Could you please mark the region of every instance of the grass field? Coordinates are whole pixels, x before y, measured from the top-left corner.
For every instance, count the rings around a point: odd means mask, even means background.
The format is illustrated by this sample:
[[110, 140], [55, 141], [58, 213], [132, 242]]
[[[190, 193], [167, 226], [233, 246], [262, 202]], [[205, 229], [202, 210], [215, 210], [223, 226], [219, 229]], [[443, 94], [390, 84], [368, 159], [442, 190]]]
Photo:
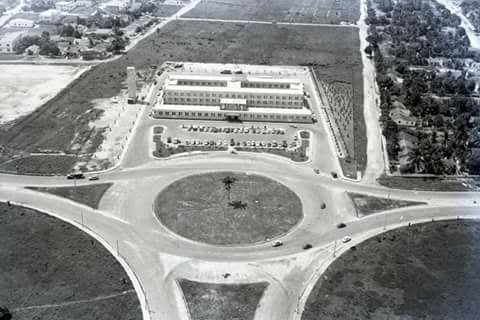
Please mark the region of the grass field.
[[421, 202], [409, 201], [389, 199], [385, 198], [376, 197], [355, 193], [347, 192], [348, 195], [352, 201], [356, 209], [357, 215], [360, 217], [365, 216], [379, 212], [401, 208], [411, 206], [426, 204], [427, 203]]
[[[215, 172], [186, 177], [171, 184], [158, 195], [155, 201], [155, 212], [161, 223], [174, 232], [189, 239], [216, 245], [230, 245], [249, 244], [264, 241], [284, 234], [297, 224], [302, 217], [302, 204], [297, 195], [285, 186], [263, 176], [229, 172]], [[233, 177], [237, 180], [231, 185], [230, 200], [228, 198], [228, 192], [222, 180], [228, 176]], [[228, 202], [240, 201], [246, 206], [237, 209]]]
[[99, 243], [83, 232], [64, 222], [32, 210], [0, 203], [0, 305], [8, 308], [12, 313], [13, 319], [86, 320], [96, 319], [101, 320], [142, 320], [142, 314], [137, 296], [127, 275], [115, 258]]
[[[153, 65], [159, 65], [167, 60], [178, 60], [182, 61], [293, 65], [315, 63], [321, 66], [320, 76], [328, 76], [331, 80], [352, 73], [352, 65], [360, 69], [361, 63], [358, 48], [358, 33], [355, 28], [329, 27], [311, 27], [202, 22], [174, 21], [142, 41], [125, 55], [116, 60], [99, 65], [86, 72], [52, 100], [7, 129], [0, 127], [0, 142], [5, 148], [0, 157], [0, 162], [10, 159], [15, 155], [48, 149], [77, 154], [77, 146], [82, 146], [80, 154], [87, 154], [95, 150], [102, 142], [102, 132], [98, 130], [91, 130], [88, 123], [101, 115], [102, 111], [93, 108], [92, 101], [118, 95], [121, 89], [125, 87], [126, 66], [134, 66], [140, 71], [145, 73]], [[49, 160], [54, 170], [57, 159], [46, 156], [38, 165], [44, 168]], [[19, 167], [18, 172], [24, 171]]]
[[378, 182], [382, 185], [391, 188], [409, 190], [419, 190], [438, 191], [449, 192], [464, 191], [479, 190], [478, 182], [473, 179], [463, 179], [461, 180], [456, 178], [450, 179], [444, 179], [440, 177], [429, 177], [431, 178], [415, 177], [383, 176], [378, 179]]
[[400, 228], [372, 238], [358, 245], [355, 250], [349, 250], [337, 259], [325, 272], [315, 286], [307, 301], [302, 320], [333, 319], [432, 319], [441, 320], [462, 319], [469, 320], [478, 319], [480, 300], [478, 293], [480, 289], [480, 277], [478, 271], [480, 267], [480, 223], [476, 221], [464, 221], [459, 220], [429, 223]]
[[228, 319], [243, 320], [253, 320], [257, 308], [260, 300], [268, 284], [264, 282], [259, 283], [230, 285], [224, 284], [203, 283], [180, 279], [179, 283], [184, 295], [188, 308], [191, 320], [224, 320]]
[[360, 1], [350, 0], [301, 0], [297, 1], [281, 0], [207, 0], [203, 0], [198, 6], [184, 16], [186, 17], [228, 19], [250, 20], [292, 22], [339, 24], [342, 22], [347, 23], [356, 23], [360, 15]]
[[29, 189], [52, 194], [61, 197], [66, 198], [93, 208], [97, 210], [101, 199], [106, 191], [114, 184], [110, 183], [100, 183], [87, 186], [69, 187], [26, 187]]

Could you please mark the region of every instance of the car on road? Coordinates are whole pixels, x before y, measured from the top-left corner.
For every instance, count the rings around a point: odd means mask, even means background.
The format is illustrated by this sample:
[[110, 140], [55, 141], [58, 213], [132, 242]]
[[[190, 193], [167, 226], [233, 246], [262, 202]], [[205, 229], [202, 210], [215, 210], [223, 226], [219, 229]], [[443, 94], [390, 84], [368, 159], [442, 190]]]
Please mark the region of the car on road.
[[334, 179], [337, 179], [338, 178], [338, 174], [337, 173], [332, 171], [331, 174]]
[[341, 229], [346, 227], [346, 224], [342, 222], [339, 223], [335, 226], [339, 229]]
[[304, 250], [307, 250], [312, 248], [313, 246], [310, 244], [305, 244], [303, 247]]
[[95, 181], [99, 180], [99, 176], [92, 176], [87, 180], [91, 181]]
[[318, 174], [320, 173], [320, 170], [317, 168], [315, 168], [314, 171], [317, 175]]
[[84, 179], [85, 177], [86, 176], [82, 173], [71, 173], [66, 175], [67, 179], [71, 180], [74, 179]]
[[346, 243], [352, 240], [351, 238], [352, 237], [347, 236], [343, 237], [342, 242], [345, 243]]
[[275, 240], [272, 244], [272, 247], [279, 247], [283, 245], [283, 242], [279, 240]]

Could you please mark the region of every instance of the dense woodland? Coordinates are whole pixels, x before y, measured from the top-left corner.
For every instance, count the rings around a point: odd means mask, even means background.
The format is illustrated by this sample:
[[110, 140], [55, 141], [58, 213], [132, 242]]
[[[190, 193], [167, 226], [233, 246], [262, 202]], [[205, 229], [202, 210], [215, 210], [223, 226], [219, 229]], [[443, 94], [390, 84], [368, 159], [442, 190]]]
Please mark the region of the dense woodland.
[[[410, 0], [394, 2], [390, 0], [375, 0], [369, 3], [367, 22], [369, 26], [368, 46], [365, 50], [375, 62], [377, 81], [380, 93], [381, 119], [391, 166], [392, 172], [438, 174], [480, 174], [480, 131], [478, 89], [471, 66], [480, 66], [480, 53], [471, 50], [469, 40], [464, 30], [460, 25], [460, 19], [438, 3], [432, 1]], [[395, 103], [404, 105], [417, 120], [415, 126], [403, 127], [391, 120], [390, 113]], [[401, 148], [399, 142], [400, 137], [405, 141], [408, 147]]]

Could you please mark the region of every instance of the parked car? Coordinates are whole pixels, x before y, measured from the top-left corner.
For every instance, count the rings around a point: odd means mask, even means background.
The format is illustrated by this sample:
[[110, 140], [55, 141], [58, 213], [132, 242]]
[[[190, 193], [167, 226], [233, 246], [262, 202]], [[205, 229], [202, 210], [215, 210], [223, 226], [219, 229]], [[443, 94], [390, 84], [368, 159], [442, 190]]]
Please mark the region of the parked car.
[[312, 248], [313, 246], [310, 244], [305, 244], [303, 247], [304, 250], [307, 250]]
[[337, 179], [338, 178], [338, 174], [337, 173], [332, 171], [331, 174], [334, 179]]
[[99, 180], [99, 176], [92, 176], [87, 180], [91, 181], [95, 181]]

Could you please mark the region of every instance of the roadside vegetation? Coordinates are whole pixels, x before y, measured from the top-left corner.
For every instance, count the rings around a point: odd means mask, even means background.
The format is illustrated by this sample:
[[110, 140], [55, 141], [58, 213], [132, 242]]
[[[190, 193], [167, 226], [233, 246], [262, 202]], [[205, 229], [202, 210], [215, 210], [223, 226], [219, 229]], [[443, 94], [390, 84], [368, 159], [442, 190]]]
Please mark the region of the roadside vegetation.
[[478, 221], [459, 220], [428, 223], [399, 228], [371, 238], [345, 252], [327, 268], [315, 285], [306, 302], [302, 320], [332, 319], [386, 319], [390, 318], [405, 319], [436, 319], [440, 320], [461, 319], [477, 319], [480, 297], [477, 293], [480, 289], [480, 277], [478, 273], [480, 266], [480, 225]]
[[357, 217], [361, 217], [384, 211], [402, 208], [406, 207], [427, 204], [424, 202], [408, 201], [385, 198], [376, 197], [352, 192], [347, 192], [355, 207]]
[[142, 320], [142, 313], [139, 301], [133, 286], [124, 270], [114, 257], [98, 242], [82, 231], [62, 221], [33, 210], [0, 203], [0, 273], [2, 281], [0, 288], [0, 314], [8, 320], [6, 309], [13, 319], [38, 319], [61, 320], [69, 319], [88, 320], [94, 319], [103, 320], [115, 319], [120, 320]]
[[98, 209], [98, 206], [104, 194], [113, 184], [111, 183], [99, 183], [85, 186], [69, 187], [27, 187], [27, 189], [48, 193], [71, 200], [88, 206], [95, 209]]
[[223, 320], [227, 319], [244, 320], [253, 320], [261, 298], [269, 283], [263, 282], [247, 284], [224, 284], [204, 283], [183, 279], [179, 279], [179, 283], [186, 301], [191, 320]]

